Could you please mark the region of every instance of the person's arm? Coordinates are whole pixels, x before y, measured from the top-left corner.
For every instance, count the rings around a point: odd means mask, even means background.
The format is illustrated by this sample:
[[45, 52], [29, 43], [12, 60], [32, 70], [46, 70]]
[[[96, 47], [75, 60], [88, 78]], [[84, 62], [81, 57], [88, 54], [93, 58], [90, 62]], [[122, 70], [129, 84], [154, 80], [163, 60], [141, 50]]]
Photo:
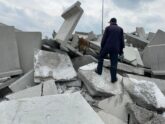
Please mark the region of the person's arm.
[[124, 39], [124, 35], [123, 30], [122, 28], [121, 35], [121, 40], [120, 51], [120, 55], [124, 54], [123, 53], [123, 50], [125, 46]]
[[108, 30], [107, 32], [108, 28], [106, 28], [104, 32], [103, 37], [101, 43], [101, 48], [103, 48], [105, 44], [108, 34]]

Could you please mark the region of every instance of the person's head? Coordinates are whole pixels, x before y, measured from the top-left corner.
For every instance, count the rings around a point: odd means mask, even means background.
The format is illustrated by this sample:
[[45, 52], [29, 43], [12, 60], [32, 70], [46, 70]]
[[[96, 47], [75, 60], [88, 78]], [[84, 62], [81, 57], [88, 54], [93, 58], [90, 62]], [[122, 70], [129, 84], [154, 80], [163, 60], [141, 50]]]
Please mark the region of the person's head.
[[115, 18], [111, 18], [109, 23], [112, 24], [117, 24], [117, 19]]

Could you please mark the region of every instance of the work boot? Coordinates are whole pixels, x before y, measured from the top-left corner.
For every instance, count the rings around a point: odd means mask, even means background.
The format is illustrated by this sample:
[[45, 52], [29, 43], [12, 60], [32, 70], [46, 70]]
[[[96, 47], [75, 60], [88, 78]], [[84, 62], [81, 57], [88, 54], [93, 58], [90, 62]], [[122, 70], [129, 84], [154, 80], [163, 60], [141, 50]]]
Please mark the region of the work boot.
[[114, 83], [118, 81], [117, 77], [115, 80], [111, 80], [111, 83]]
[[98, 72], [96, 68], [95, 70], [95, 74], [96, 72], [99, 76], [100, 75], [102, 74]]

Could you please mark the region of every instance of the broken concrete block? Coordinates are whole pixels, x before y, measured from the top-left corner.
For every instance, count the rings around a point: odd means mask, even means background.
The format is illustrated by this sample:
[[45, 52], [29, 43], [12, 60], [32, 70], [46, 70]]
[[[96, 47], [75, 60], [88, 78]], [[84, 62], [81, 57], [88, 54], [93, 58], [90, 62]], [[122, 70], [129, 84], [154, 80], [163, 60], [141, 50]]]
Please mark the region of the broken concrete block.
[[58, 93], [57, 88], [54, 80], [49, 80], [44, 82], [43, 81], [42, 92], [42, 96], [51, 95], [59, 94]]
[[143, 27], [136, 27], [136, 31], [139, 37], [145, 39], [146, 39], [146, 36], [145, 31]]
[[18, 51], [17, 43], [14, 30], [14, 27], [6, 26], [0, 26], [0, 59], [1, 57], [0, 61], [1, 65], [0, 63], [0, 77], [6, 77], [14, 75], [18, 75], [22, 73], [22, 70], [20, 69], [20, 65]]
[[90, 48], [94, 49], [97, 53], [100, 53], [101, 47], [101, 41], [89, 41], [90, 43]]
[[16, 32], [16, 38], [18, 46], [18, 50], [20, 59], [21, 68], [22, 68], [24, 73], [26, 73], [30, 71], [32, 68], [33, 70], [34, 60], [34, 53], [35, 49], [41, 49], [41, 42], [42, 36], [40, 32]]
[[24, 90], [22, 90], [20, 91], [6, 96], [6, 98], [11, 99], [9, 100], [16, 99], [27, 98], [39, 96], [52, 95], [58, 94], [57, 93], [57, 89], [55, 83], [55, 81], [53, 80], [49, 80], [47, 81], [46, 81], [41, 84], [28, 88]]
[[0, 78], [0, 83], [2, 83], [12, 78], [10, 77], [2, 77], [4, 78]]
[[[155, 113], [146, 109], [141, 107], [134, 104], [127, 104], [127, 106], [126, 106], [129, 112], [130, 116], [130, 120], [129, 124], [164, 124], [165, 121], [165, 118], [164, 118], [159, 115], [158, 115]], [[162, 121], [163, 119], [164, 121]]]
[[74, 79], [75, 77], [76, 79], [77, 74], [73, 67], [72, 63], [68, 55], [67, 54], [63, 54], [55, 52], [50, 52], [39, 50], [38, 49], [35, 53], [35, 58], [34, 71], [35, 69], [34, 75], [36, 79], [39, 78], [39, 79], [52, 78], [56, 81], [69, 81]]
[[137, 80], [133, 78], [124, 78], [123, 83], [126, 90], [127, 90], [131, 97], [137, 104], [150, 110], [157, 111], [159, 109], [165, 108], [165, 98], [163, 94], [160, 90], [155, 83], [149, 81], [141, 80], [137, 79], [139, 80]]
[[165, 96], [165, 80], [158, 79], [154, 78], [150, 78], [142, 76], [135, 75], [129, 74], [126, 75], [130, 78], [133, 78], [137, 80], [144, 80], [152, 82], [154, 82], [158, 87]]
[[118, 118], [110, 114], [103, 112], [105, 111], [101, 111], [99, 112], [98, 113], [98, 114], [105, 124], [128, 124], [124, 122]]
[[90, 55], [96, 58], [98, 57], [98, 54], [95, 52], [96, 51], [90, 48], [87, 48], [85, 52], [85, 55]]
[[126, 35], [127, 42], [130, 44], [134, 44], [132, 45], [137, 48], [144, 49], [147, 45], [149, 42], [149, 41], [136, 36], [128, 33]]
[[15, 100], [3, 102], [0, 103], [0, 111], [1, 115], [0, 122], [2, 124], [19, 124], [17, 123], [24, 124], [43, 124], [41, 123], [48, 124], [52, 124], [56, 123], [61, 124], [104, 124], [103, 122], [90, 106], [79, 93], [75, 93], [73, 94], [56, 95], [48, 96], [31, 98], [25, 99]]
[[97, 39], [97, 36], [95, 35], [93, 31], [92, 31], [90, 32], [89, 32], [87, 40], [94, 41], [98, 40]]
[[118, 95], [117, 95], [106, 99], [101, 101], [98, 103], [98, 107], [100, 108], [107, 113], [112, 115], [118, 118], [124, 122], [127, 123], [128, 119], [128, 114], [127, 110], [125, 106], [129, 103], [132, 103], [132, 101], [128, 94], [126, 93]]
[[79, 36], [76, 34], [74, 34], [71, 42], [71, 46], [75, 48], [78, 48]]
[[155, 33], [151, 32], [150, 32], [149, 33], [147, 39], [147, 40], [152, 41], [153, 37], [154, 39]]
[[81, 87], [82, 83], [81, 80], [77, 80], [75, 81], [67, 82], [66, 85], [68, 87]]
[[30, 71], [24, 75], [16, 81], [9, 86], [9, 87], [13, 92], [17, 92], [27, 88], [35, 85], [34, 82], [34, 70], [32, 70]]
[[77, 2], [74, 4], [63, 13], [62, 16], [65, 20], [63, 24], [57, 34], [55, 38], [55, 40], [58, 40], [56, 41], [60, 40], [59, 43], [62, 44], [66, 44], [66, 41], [67, 43], [69, 39], [72, 35], [72, 31], [73, 32], [75, 28], [83, 13], [83, 9], [80, 7], [81, 3], [79, 2]]
[[78, 73], [79, 78], [83, 81], [87, 88], [90, 94], [90, 95], [95, 96], [102, 96], [107, 95], [105, 96], [109, 95], [108, 96], [120, 94], [122, 93], [122, 88], [121, 84], [122, 80], [122, 76], [118, 75], [120, 74], [117, 75], [118, 79], [118, 81], [117, 82], [113, 84], [111, 83], [111, 79], [109, 70], [104, 68], [103, 70], [103, 74], [101, 75], [99, 75], [95, 73], [95, 68], [96, 70], [97, 64], [95, 63], [90, 63], [90, 64], [83, 66], [79, 68]]
[[42, 88], [42, 84], [39, 84], [39, 85], [31, 87], [32, 88], [28, 88], [24, 90], [22, 90], [18, 92], [11, 94], [7, 95], [6, 98], [10, 100], [16, 99], [27, 98], [39, 96], [41, 96], [42, 92], [41, 90]]
[[73, 64], [73, 68], [74, 67], [76, 71], [77, 69], [78, 71], [79, 67], [89, 64], [93, 62], [97, 62], [97, 61], [93, 56], [89, 55], [85, 55], [81, 57], [77, 57], [72, 60]]
[[155, 75], [164, 75], [165, 73], [165, 59], [164, 55], [165, 49], [165, 32], [164, 32], [160, 30], [158, 30], [155, 36], [152, 40], [147, 46], [144, 50], [143, 53], [143, 61], [145, 65], [146, 66], [150, 67]]
[[[128, 73], [132, 73], [140, 75], [144, 75], [144, 68], [136, 67], [126, 64], [118, 62], [118, 66], [117, 69], [121, 71], [127, 72]], [[104, 59], [104, 67], [110, 67], [110, 60]]]

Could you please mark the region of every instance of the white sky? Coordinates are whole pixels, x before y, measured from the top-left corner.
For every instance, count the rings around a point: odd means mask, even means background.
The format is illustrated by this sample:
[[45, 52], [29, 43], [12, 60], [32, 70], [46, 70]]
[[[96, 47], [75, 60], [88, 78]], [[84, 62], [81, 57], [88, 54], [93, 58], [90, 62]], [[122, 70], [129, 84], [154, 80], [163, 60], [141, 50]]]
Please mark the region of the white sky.
[[[78, 0], [0, 0], [0, 22], [10, 25], [14, 25], [16, 28], [27, 31], [41, 31], [44, 37], [46, 35], [51, 37], [52, 32], [55, 28], [56, 33], [58, 31], [64, 20], [62, 19], [61, 15], [63, 11]], [[130, 32], [134, 31], [136, 27], [144, 27], [147, 32], [152, 31], [150, 32], [155, 32], [159, 29], [165, 30], [165, 14], [164, 16], [165, 10], [164, 6], [165, 4], [165, 0], [104, 0], [105, 2], [104, 25], [104, 27], [108, 25], [107, 21], [108, 22], [110, 18], [115, 17], [118, 19], [118, 24], [123, 28], [125, 32]], [[93, 31], [98, 34], [101, 33], [101, 6], [102, 0], [79, 0], [82, 4], [82, 8], [84, 9], [84, 13], [76, 28], [76, 31], [81, 31], [88, 32]]]

